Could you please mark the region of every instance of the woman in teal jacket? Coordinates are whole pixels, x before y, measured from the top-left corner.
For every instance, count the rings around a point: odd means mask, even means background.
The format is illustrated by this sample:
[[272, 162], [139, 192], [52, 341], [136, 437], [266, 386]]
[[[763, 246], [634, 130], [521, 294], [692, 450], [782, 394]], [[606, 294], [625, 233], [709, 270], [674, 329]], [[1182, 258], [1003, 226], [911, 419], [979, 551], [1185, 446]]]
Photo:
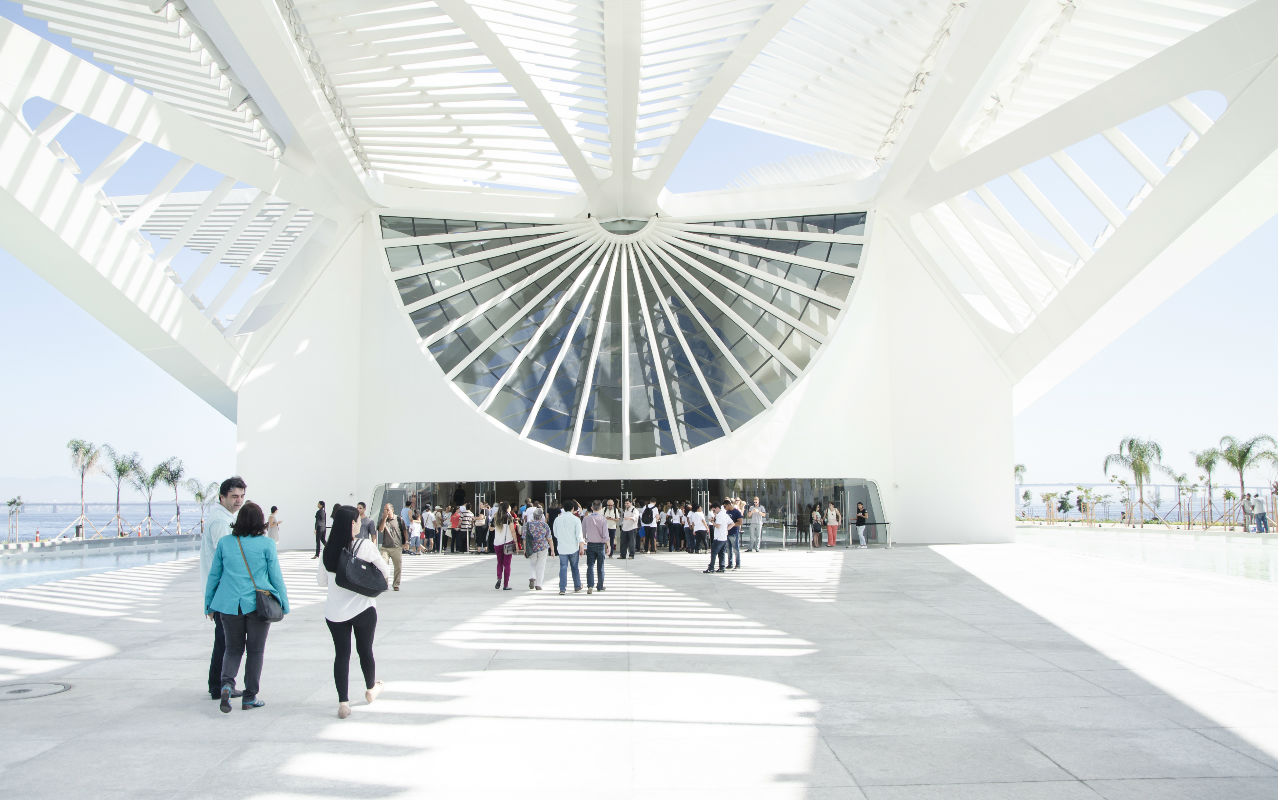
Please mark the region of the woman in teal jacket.
[[247, 652], [241, 708], [245, 710], [262, 707], [265, 703], [257, 698], [269, 623], [257, 614], [255, 587], [269, 591], [277, 597], [285, 614], [289, 613], [289, 603], [277, 556], [275, 542], [265, 535], [266, 525], [262, 509], [254, 503], [246, 502], [231, 527], [232, 535], [222, 537], [217, 544], [205, 589], [204, 612], [211, 617], [214, 612], [220, 613], [226, 644], [222, 667], [221, 712], [231, 712], [230, 695], [234, 688], [242, 657]]

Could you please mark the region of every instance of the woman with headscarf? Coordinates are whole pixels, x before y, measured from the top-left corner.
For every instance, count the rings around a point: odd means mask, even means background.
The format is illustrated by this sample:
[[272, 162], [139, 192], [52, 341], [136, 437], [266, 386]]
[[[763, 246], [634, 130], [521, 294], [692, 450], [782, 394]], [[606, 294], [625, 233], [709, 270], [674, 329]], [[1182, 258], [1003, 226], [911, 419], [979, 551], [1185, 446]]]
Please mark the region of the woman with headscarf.
[[533, 508], [531, 520], [525, 527], [524, 540], [524, 549], [525, 555], [530, 561], [530, 568], [529, 589], [542, 590], [543, 579], [551, 545], [552, 533], [546, 522], [541, 508]]
[[241, 709], [246, 710], [262, 707], [265, 703], [257, 697], [270, 623], [257, 613], [257, 590], [267, 590], [277, 598], [284, 613], [289, 613], [289, 603], [274, 541], [265, 535], [267, 527], [261, 507], [248, 501], [241, 508], [228, 536], [224, 536], [218, 541], [205, 588], [205, 612], [212, 620], [215, 611], [220, 615], [226, 645], [222, 664], [220, 709], [224, 714], [231, 711], [230, 696], [234, 689], [242, 658], [245, 654], [244, 692], [241, 698]]
[[351, 714], [348, 693], [351, 641], [353, 633], [366, 688], [365, 697], [367, 703], [372, 703], [382, 691], [383, 683], [376, 680], [373, 641], [377, 621], [376, 600], [338, 586], [335, 579], [342, 551], [351, 545], [353, 556], [376, 566], [390, 583], [392, 576], [389, 566], [376, 546], [369, 539], [358, 535], [359, 517], [358, 510], [350, 506], [338, 506], [333, 509], [333, 524], [317, 573], [317, 585], [326, 586], [325, 617], [334, 645], [335, 654], [333, 672], [339, 702], [338, 717], [343, 720]]

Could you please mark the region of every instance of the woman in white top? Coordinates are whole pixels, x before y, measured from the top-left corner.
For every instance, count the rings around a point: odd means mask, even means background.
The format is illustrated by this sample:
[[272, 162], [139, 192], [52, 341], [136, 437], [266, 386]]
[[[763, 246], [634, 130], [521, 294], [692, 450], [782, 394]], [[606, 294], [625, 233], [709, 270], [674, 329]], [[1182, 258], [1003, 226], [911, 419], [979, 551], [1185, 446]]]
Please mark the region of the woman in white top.
[[421, 554], [422, 550], [422, 545], [423, 525], [420, 513], [415, 509], [412, 513], [410, 527], [410, 554], [415, 555]]
[[270, 514], [267, 520], [267, 534], [271, 539], [277, 543], [279, 542], [279, 535], [280, 519], [278, 515], [278, 506], [271, 506]]
[[373, 642], [377, 619], [375, 599], [351, 591], [337, 585], [335, 578], [341, 552], [355, 541], [354, 557], [377, 566], [389, 584], [392, 576], [389, 567], [372, 541], [359, 536], [359, 516], [355, 507], [339, 505], [332, 510], [332, 527], [318, 566], [317, 584], [326, 587], [325, 618], [334, 643], [334, 678], [339, 700], [338, 717], [345, 720], [350, 714], [348, 691], [351, 639], [354, 631], [357, 652], [366, 687], [365, 696], [367, 703], [372, 703], [383, 689], [382, 681], [376, 681]]
[[493, 548], [497, 561], [497, 580], [494, 585], [495, 589], [511, 590], [509, 584], [515, 547], [515, 517], [511, 514], [509, 504], [503, 501], [494, 517], [493, 536]]

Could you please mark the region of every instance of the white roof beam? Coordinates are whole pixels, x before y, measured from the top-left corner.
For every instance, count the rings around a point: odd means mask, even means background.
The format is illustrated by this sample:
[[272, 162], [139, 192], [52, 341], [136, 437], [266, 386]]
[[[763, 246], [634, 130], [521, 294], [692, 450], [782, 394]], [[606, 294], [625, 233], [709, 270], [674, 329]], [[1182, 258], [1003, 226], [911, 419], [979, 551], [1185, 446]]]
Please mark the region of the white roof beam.
[[1046, 279], [1054, 286], [1055, 290], [1060, 290], [1066, 284], [1063, 276], [1049, 262], [1041, 246], [1032, 239], [1020, 223], [1016, 221], [994, 194], [986, 186], [976, 188], [975, 192], [1004, 228], [1029, 257]]
[[975, 265], [961, 246], [955, 241], [950, 232], [933, 211], [922, 212], [923, 217], [952, 256], [957, 261], [1004, 320], [1011, 330], [1015, 332], [1021, 330], [1022, 326], [1017, 317], [980, 269]]
[[235, 223], [222, 238], [218, 246], [209, 252], [193, 274], [183, 285], [183, 291], [190, 299], [194, 297], [217, 264], [221, 261], [226, 252], [257, 216], [269, 197], [265, 192], [259, 192], [253, 201], [238, 218]]
[[979, 223], [959, 199], [953, 199], [947, 203], [947, 207], [953, 212], [989, 259], [1032, 310], [1034, 315], [1044, 308], [1044, 301], [1026, 283], [1018, 271], [1007, 262], [1004, 255], [987, 234], [983, 225]]
[[264, 233], [259, 243], [240, 265], [204, 311], [207, 318], [214, 319], [247, 277], [250, 271], [258, 265], [267, 251], [284, 231], [300, 209], [299, 204], [292, 204], [281, 213], [268, 231]]
[[[610, 302], [603, 302], [600, 306], [600, 316], [596, 324], [596, 329], [584, 379], [583, 396], [592, 391], [599, 354], [604, 334], [607, 327]], [[602, 263], [609, 262], [607, 279], [603, 297], [610, 299], [613, 295], [613, 286], [618, 272], [619, 246], [611, 243], [605, 256], [601, 259]], [[588, 402], [580, 401], [577, 408], [574, 427], [568, 452], [575, 455], [578, 450]]]
[[638, 249], [632, 245], [625, 248], [631, 265], [632, 277], [635, 282], [637, 298], [639, 304], [646, 337], [650, 347], [651, 363], [661, 394], [672, 440], [677, 454], [683, 452], [684, 448], [680, 438], [663, 363], [662, 351], [658, 346], [654, 327], [647, 301], [637, 257]]
[[466, 0], [436, 0], [436, 4], [450, 16], [472, 39], [525, 100], [530, 110], [555, 144], [582, 189], [590, 194], [598, 183], [592, 169], [576, 146], [562, 121], [547, 101], [545, 96], [512, 53], [493, 32]]

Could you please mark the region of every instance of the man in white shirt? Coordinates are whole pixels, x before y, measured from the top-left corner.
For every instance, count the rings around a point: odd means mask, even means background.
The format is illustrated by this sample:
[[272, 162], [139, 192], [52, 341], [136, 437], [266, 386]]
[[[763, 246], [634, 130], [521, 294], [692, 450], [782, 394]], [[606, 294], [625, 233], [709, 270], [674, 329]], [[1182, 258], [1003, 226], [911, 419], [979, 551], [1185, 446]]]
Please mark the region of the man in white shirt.
[[749, 525], [750, 543], [750, 549], [754, 552], [759, 552], [762, 544], [762, 530], [766, 512], [758, 497], [753, 497], [752, 504], [747, 508], [746, 513]]
[[634, 506], [631, 500], [626, 500], [622, 515], [618, 551], [618, 559], [629, 558], [634, 559], [636, 544], [636, 538], [639, 525], [639, 511]]
[[557, 515], [552, 527], [552, 532], [555, 538], [560, 561], [559, 580], [559, 594], [564, 595], [567, 587], [567, 570], [571, 565], [575, 594], [581, 591], [581, 577], [579, 569], [580, 556], [585, 547], [581, 522], [573, 512], [572, 501], [566, 501], [561, 513]]
[[[218, 540], [229, 533], [239, 511], [245, 500], [247, 486], [241, 477], [235, 476], [223, 481], [219, 489], [219, 497], [209, 513], [200, 550], [200, 595], [203, 601], [204, 592]], [[215, 626], [214, 639], [208, 679], [208, 688], [212, 699], [221, 700], [222, 678], [222, 665], [225, 648], [225, 640], [220, 614], [216, 611], [211, 615]], [[241, 691], [233, 689], [230, 696], [237, 697], [242, 695]]]
[[[708, 567], [703, 573], [721, 573], [725, 572], [726, 551], [729, 529], [734, 523], [733, 519], [726, 511], [723, 506], [713, 506], [711, 510], [714, 521], [714, 529], [711, 544], [711, 557]], [[719, 558], [719, 567], [715, 568], [717, 557]]]

